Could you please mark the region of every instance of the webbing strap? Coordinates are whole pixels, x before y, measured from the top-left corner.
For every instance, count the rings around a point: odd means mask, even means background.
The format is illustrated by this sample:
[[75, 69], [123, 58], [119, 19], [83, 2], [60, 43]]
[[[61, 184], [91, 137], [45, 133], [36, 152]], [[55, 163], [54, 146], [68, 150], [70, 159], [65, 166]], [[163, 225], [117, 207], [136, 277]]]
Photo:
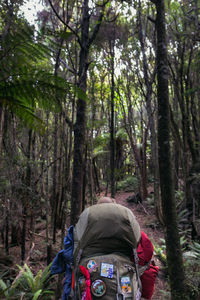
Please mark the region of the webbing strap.
[[119, 272], [118, 267], [117, 270], [117, 289], [116, 300], [124, 300], [125, 298], [122, 292], [120, 283]]
[[133, 251], [133, 255], [135, 266], [137, 281], [138, 279], [139, 290], [142, 291], [142, 286], [139, 273], [138, 260], [137, 250], [134, 248]]
[[73, 299], [76, 300], [77, 298], [77, 286], [76, 282], [77, 272], [78, 267], [81, 257], [83, 250], [81, 249], [79, 249], [78, 254], [76, 258], [74, 270], [74, 292]]

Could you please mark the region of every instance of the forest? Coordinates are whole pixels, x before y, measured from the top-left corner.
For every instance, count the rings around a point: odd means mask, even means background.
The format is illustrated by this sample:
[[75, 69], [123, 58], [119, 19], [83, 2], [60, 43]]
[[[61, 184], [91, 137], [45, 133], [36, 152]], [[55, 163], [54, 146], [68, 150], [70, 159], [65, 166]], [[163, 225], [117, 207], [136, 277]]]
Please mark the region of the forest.
[[164, 285], [151, 300], [199, 300], [200, 294], [200, 80], [200, 0], [42, 0], [43, 9], [37, 13], [34, 25], [26, 19], [22, 7], [26, 0], [1, 0], [0, 5], [0, 284], [0, 299], [61, 299], [63, 275], [51, 278], [50, 273], [51, 263], [57, 252], [63, 248], [63, 241], [69, 224], [75, 225], [81, 212], [87, 207], [96, 204], [99, 195], [108, 195], [117, 199], [123, 198], [123, 205], [130, 205], [136, 215], [139, 207], [143, 213], [141, 220], [152, 217], [148, 224], [152, 230], [149, 235], [155, 229], [163, 235], [154, 235], [154, 254], [159, 263]]

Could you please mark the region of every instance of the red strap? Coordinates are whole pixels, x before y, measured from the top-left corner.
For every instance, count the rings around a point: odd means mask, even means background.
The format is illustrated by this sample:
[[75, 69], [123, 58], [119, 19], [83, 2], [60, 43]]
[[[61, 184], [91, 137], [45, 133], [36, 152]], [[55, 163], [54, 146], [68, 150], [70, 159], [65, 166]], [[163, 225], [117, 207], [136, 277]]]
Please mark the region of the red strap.
[[80, 269], [83, 275], [85, 276], [86, 280], [86, 288], [82, 296], [82, 300], [92, 300], [91, 295], [90, 289], [91, 283], [89, 271], [83, 266], [79, 266]]
[[72, 270], [72, 281], [71, 286], [73, 290], [74, 288], [74, 272]]

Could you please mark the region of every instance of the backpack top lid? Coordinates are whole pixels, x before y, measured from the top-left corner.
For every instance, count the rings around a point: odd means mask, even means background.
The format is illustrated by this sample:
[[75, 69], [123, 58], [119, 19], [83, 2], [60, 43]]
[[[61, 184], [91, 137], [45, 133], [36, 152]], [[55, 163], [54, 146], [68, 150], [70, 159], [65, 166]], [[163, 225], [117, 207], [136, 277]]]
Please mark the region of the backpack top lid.
[[122, 252], [127, 247], [133, 248], [137, 248], [139, 242], [141, 237], [140, 227], [135, 217], [130, 209], [121, 205], [113, 203], [103, 203], [94, 205], [84, 210], [82, 214], [80, 215], [79, 220], [75, 227], [74, 232], [74, 256], [76, 257], [80, 249], [83, 251], [82, 256], [88, 256], [99, 253], [103, 253]]

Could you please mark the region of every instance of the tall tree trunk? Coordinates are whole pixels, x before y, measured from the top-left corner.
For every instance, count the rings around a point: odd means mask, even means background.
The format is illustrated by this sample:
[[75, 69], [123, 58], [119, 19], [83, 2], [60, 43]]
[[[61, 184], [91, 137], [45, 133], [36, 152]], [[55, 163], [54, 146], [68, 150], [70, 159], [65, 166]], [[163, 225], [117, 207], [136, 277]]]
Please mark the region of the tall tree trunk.
[[46, 221], [46, 238], [47, 256], [47, 265], [49, 265], [51, 261], [51, 253], [52, 247], [51, 242], [49, 236], [49, 219], [50, 215], [49, 210], [49, 153], [48, 149], [49, 145], [49, 139], [48, 134], [49, 136], [49, 114], [47, 111], [46, 120], [46, 126], [47, 130], [46, 137], [46, 150], [44, 147], [44, 152], [46, 152], [46, 163], [47, 167], [46, 172], [46, 184], [44, 188], [45, 190], [45, 195]]
[[2, 106], [0, 102], [0, 158], [1, 156], [2, 145], [3, 135], [4, 120], [5, 112], [5, 107]]
[[163, 223], [162, 216], [160, 193], [158, 163], [158, 155], [156, 131], [155, 124], [154, 115], [152, 107], [152, 95], [153, 91], [152, 86], [154, 82], [155, 78], [156, 70], [156, 65], [152, 71], [150, 70], [148, 64], [145, 48], [145, 30], [143, 25], [141, 11], [142, 13], [141, 2], [139, 0], [138, 19], [138, 26], [139, 30], [138, 35], [141, 47], [144, 78], [146, 89], [146, 93], [144, 90], [144, 94], [146, 103], [146, 107], [148, 116], [150, 132], [151, 148], [151, 152], [154, 177], [154, 192], [155, 208], [156, 214], [160, 222]]
[[[10, 204], [8, 200], [7, 202], [6, 213], [5, 232], [5, 247], [6, 253], [8, 256], [9, 252], [9, 224], [10, 210], [10, 206], [9, 208]], [[6, 192], [5, 195], [6, 197]]]
[[56, 240], [56, 236], [57, 218], [58, 198], [58, 160], [57, 162], [58, 152], [58, 114], [55, 114], [54, 121], [54, 162], [55, 160], [53, 167], [53, 182], [52, 201], [52, 211], [53, 229], [53, 242], [55, 245]]
[[[58, 114], [55, 114], [54, 119], [54, 158], [55, 162], [53, 168], [53, 185], [52, 202], [52, 206], [53, 212], [52, 210], [53, 229], [53, 243], [57, 242], [56, 241], [56, 237], [57, 219], [58, 201], [58, 163], [57, 159], [58, 153]], [[61, 52], [61, 48], [63, 44], [63, 39], [61, 38], [59, 42], [60, 46], [57, 53], [56, 58], [56, 60], [54, 72], [55, 78], [58, 76], [59, 62]]]
[[27, 168], [25, 180], [26, 190], [23, 197], [22, 219], [22, 234], [21, 253], [21, 258], [22, 262], [24, 262], [26, 250], [26, 245], [27, 221], [27, 211], [28, 205], [30, 198], [29, 189], [31, 185], [31, 165], [30, 167], [31, 153], [32, 135], [32, 130], [29, 130], [28, 137], [28, 141], [27, 160]]
[[114, 61], [115, 55], [114, 51], [115, 43], [115, 27], [114, 30], [114, 34], [113, 38], [110, 42], [110, 46], [111, 64], [111, 106], [110, 104], [111, 109], [110, 128], [110, 177], [111, 193], [111, 197], [114, 198], [115, 196], [115, 124], [114, 105], [114, 91], [115, 87], [114, 76]]
[[[71, 224], [75, 224], [82, 210], [83, 181], [84, 155], [85, 134], [86, 122], [86, 99], [78, 97], [77, 103], [76, 122], [74, 126], [74, 145], [73, 168], [72, 186], [71, 199]], [[81, 27], [80, 51], [79, 56], [78, 86], [85, 94], [87, 89], [87, 70], [89, 65], [88, 62], [89, 49], [95, 38], [98, 32], [103, 18], [105, 5], [106, 5], [108, 1], [105, 1], [102, 5], [102, 9], [98, 19], [94, 28], [89, 37], [89, 32], [90, 18], [88, 0], [83, 0], [83, 7]]]
[[175, 201], [172, 173], [170, 146], [170, 130], [169, 103], [168, 76], [167, 49], [165, 22], [165, 13], [164, 0], [151, 1], [156, 4], [157, 14], [156, 20], [157, 38], [157, 61], [158, 65], [157, 74], [158, 85], [157, 89], [158, 97], [158, 135], [159, 157], [159, 165], [160, 179], [162, 203], [164, 220], [166, 228], [166, 246], [169, 277], [171, 290], [172, 300], [178, 300], [187, 299], [186, 294], [184, 270], [178, 230]]
[[[71, 205], [71, 224], [75, 224], [82, 210], [83, 180], [84, 152], [85, 137], [86, 115], [86, 100], [79, 98], [77, 102], [76, 122], [74, 128], [74, 154], [72, 186]], [[79, 88], [81, 88], [83, 92], [86, 92], [87, 86], [87, 78], [88, 58], [89, 50], [88, 46], [89, 28], [89, 13], [88, 0], [84, 0], [83, 8], [81, 32], [81, 47], [79, 59], [79, 79], [78, 84]]]

